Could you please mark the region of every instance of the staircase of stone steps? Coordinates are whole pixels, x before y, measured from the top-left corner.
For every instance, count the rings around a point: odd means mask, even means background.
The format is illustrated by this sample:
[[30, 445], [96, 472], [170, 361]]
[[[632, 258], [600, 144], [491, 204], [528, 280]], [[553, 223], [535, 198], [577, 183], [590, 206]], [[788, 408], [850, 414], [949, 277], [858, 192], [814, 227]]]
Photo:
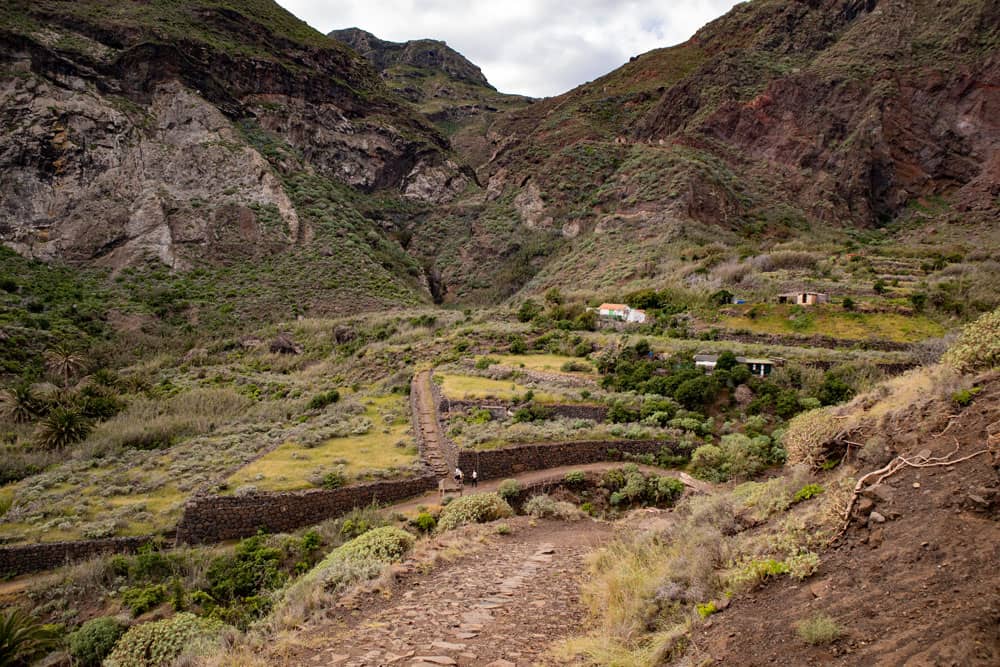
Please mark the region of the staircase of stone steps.
[[446, 479], [450, 476], [452, 463], [447, 460], [443, 445], [443, 436], [441, 432], [432, 388], [430, 371], [422, 371], [415, 374], [411, 383], [411, 408], [413, 412], [413, 423], [422, 458], [436, 476], [441, 479]]

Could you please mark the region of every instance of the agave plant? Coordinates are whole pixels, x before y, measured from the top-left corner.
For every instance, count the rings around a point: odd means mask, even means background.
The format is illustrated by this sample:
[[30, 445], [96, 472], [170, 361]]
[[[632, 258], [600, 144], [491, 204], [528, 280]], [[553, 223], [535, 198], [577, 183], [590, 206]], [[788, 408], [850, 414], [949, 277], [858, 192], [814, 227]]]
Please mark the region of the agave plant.
[[0, 415], [15, 423], [26, 423], [31, 421], [42, 414], [45, 408], [44, 403], [32, 390], [29, 384], [21, 384], [0, 392]]
[[37, 443], [41, 446], [48, 449], [61, 449], [69, 445], [85, 439], [91, 430], [91, 424], [79, 410], [67, 407], [56, 407], [40, 422], [36, 437]]
[[4, 667], [29, 664], [33, 659], [41, 657], [56, 647], [57, 639], [55, 632], [18, 609], [14, 609], [4, 614], [0, 614], [0, 667]]

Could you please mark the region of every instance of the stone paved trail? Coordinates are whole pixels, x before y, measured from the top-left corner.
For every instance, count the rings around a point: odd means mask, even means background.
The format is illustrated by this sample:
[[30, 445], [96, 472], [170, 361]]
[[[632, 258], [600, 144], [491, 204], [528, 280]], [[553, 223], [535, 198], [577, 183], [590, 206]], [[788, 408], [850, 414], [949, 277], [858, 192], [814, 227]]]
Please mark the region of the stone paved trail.
[[612, 529], [606, 524], [587, 521], [574, 523], [541, 521], [533, 528], [525, 517], [510, 520], [515, 532], [507, 536], [492, 536], [488, 544], [454, 562], [438, 565], [428, 575], [413, 574], [398, 585], [389, 600], [379, 599], [336, 621], [325, 621], [304, 631], [300, 638], [304, 647], [285, 657], [285, 665], [335, 665], [346, 667], [397, 665], [404, 667], [428, 667], [454, 665], [491, 665], [495, 667], [515, 667], [546, 663], [544, 655], [553, 642], [579, 631], [585, 615], [579, 600], [579, 582], [585, 571], [584, 556], [610, 537]]
[[423, 456], [425, 461], [439, 478], [447, 478], [450, 474], [450, 462], [446, 460], [437, 412], [431, 387], [431, 373], [428, 369], [415, 374], [411, 383], [411, 391], [415, 396], [414, 404], [416, 408], [416, 420], [424, 446]]

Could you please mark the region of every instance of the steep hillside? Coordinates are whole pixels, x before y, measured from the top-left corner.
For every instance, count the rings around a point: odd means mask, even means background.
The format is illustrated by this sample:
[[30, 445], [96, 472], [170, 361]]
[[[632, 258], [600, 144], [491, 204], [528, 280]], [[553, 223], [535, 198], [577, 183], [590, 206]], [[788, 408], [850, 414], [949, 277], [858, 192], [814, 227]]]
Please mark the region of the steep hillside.
[[[740, 5], [681, 45], [642, 54], [614, 72], [565, 94], [502, 116], [486, 132], [493, 149], [491, 158], [477, 169], [491, 201], [509, 201], [522, 225], [498, 251], [518, 245], [525, 229], [546, 235], [549, 250], [533, 264], [539, 274], [530, 290], [556, 285], [592, 288], [683, 279], [694, 247], [716, 242], [762, 247], [787, 239], [839, 240], [851, 230], [963, 225], [970, 244], [995, 243], [1000, 187], [998, 107], [1000, 5], [991, 0], [972, 0], [947, 6], [929, 2], [783, 2], [764, 0]], [[445, 282], [462, 282], [477, 260], [464, 242], [467, 259], [443, 271]], [[472, 236], [471, 247], [490, 247], [497, 239]]]
[[349, 46], [368, 60], [380, 73], [390, 88], [438, 123], [457, 123], [475, 115], [519, 108], [530, 102], [530, 98], [498, 92], [486, 79], [479, 67], [442, 41], [429, 39], [415, 40], [400, 43], [383, 40], [357, 27], [329, 32], [330, 37]]
[[268, 0], [239, 3], [221, 1], [118, 3], [17, 0], [0, 8], [0, 171], [0, 241], [28, 257], [90, 263], [116, 270], [144, 266], [150, 260], [180, 271], [198, 267], [209, 271], [202, 296], [210, 303], [245, 282], [255, 287], [239, 294], [274, 315], [312, 309], [333, 310], [423, 300], [426, 293], [416, 264], [361, 212], [399, 205], [396, 199], [440, 200], [464, 188], [468, 180], [450, 159], [447, 139], [386, 89], [367, 61], [315, 31]]

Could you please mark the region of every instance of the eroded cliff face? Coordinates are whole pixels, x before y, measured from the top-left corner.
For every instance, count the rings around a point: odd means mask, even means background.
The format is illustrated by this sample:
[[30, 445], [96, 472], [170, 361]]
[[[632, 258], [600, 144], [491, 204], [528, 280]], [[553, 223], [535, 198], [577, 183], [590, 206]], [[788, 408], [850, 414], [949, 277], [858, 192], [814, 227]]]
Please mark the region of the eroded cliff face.
[[226, 9], [192, 9], [192, 17], [237, 41], [232, 49], [193, 36], [159, 43], [154, 28], [141, 28], [119, 16], [79, 15], [85, 3], [45, 2], [23, 9], [0, 35], [0, 241], [31, 257], [95, 262], [117, 268], [153, 257], [174, 268], [187, 268], [202, 262], [237, 262], [311, 243], [314, 234], [286, 190], [286, 179], [296, 174], [312, 174], [367, 192], [386, 190], [421, 201], [444, 202], [466, 186], [469, 178], [448, 155], [448, 142], [425, 120], [390, 96], [364, 59], [316, 34], [316, 44], [293, 42], [254, 18]]

